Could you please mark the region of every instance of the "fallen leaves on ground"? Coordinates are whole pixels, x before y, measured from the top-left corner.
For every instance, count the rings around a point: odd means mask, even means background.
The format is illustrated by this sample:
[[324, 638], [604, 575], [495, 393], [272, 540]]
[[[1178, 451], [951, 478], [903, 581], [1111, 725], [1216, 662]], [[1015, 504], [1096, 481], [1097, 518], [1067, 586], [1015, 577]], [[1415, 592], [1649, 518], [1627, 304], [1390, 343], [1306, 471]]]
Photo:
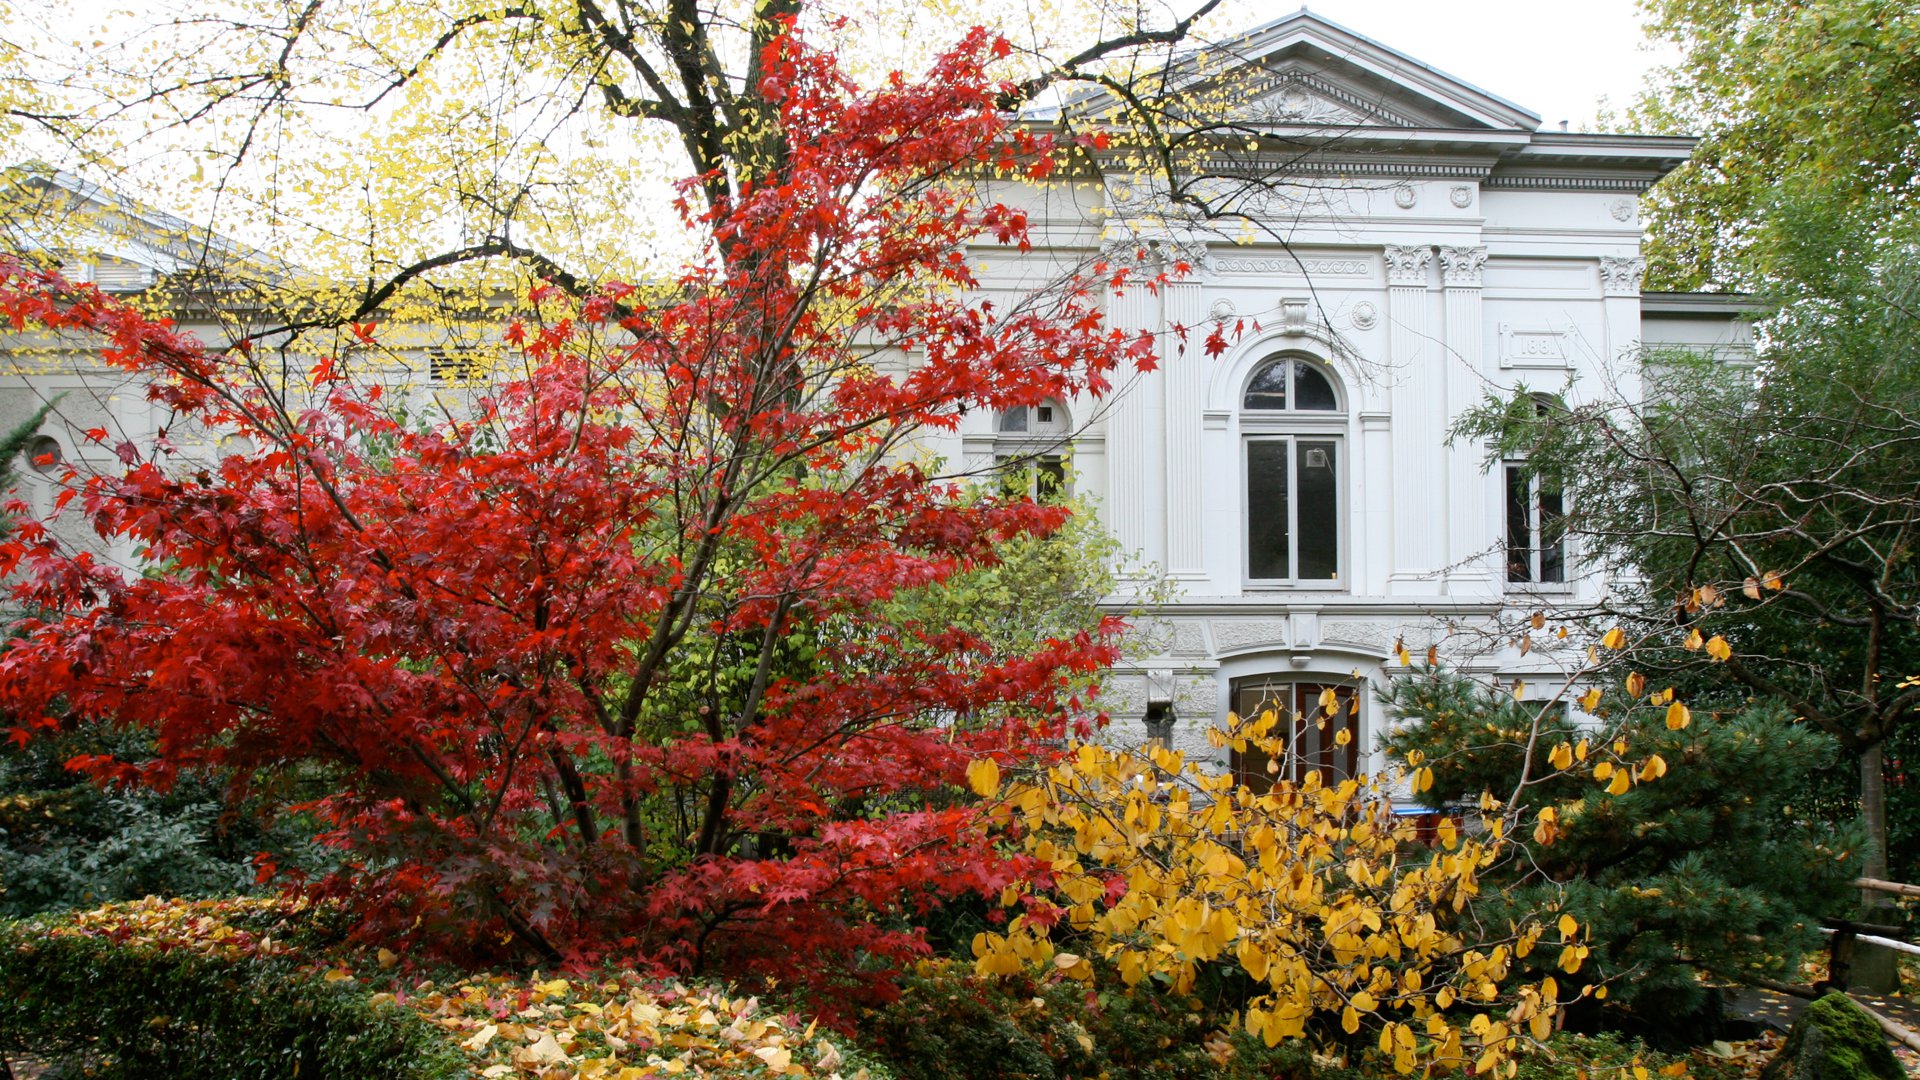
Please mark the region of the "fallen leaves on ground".
[[[756, 997], [735, 997], [715, 988], [665, 984], [626, 972], [590, 979], [494, 974], [472, 975], [443, 988], [431, 980], [395, 980], [396, 955], [380, 948], [366, 954], [312, 961], [309, 971], [326, 982], [366, 982], [374, 1002], [412, 1010], [444, 1030], [451, 1041], [474, 1057], [474, 1075], [489, 1080], [636, 1080], [675, 1077], [866, 1079], [864, 1068], [843, 1076], [843, 1050], [813, 1024], [762, 1007]], [[273, 897], [191, 901], [149, 898], [76, 913], [46, 927], [51, 936], [94, 936], [132, 947], [183, 949], [235, 963], [266, 955], [298, 959], [298, 951], [284, 940], [286, 932], [315, 911], [305, 900]]]

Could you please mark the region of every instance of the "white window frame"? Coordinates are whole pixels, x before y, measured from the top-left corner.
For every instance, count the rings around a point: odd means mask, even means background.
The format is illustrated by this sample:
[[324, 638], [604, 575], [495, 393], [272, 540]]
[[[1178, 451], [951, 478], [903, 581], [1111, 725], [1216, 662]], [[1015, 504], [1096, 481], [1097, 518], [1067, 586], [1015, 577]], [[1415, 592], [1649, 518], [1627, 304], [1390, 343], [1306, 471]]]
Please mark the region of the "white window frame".
[[[1241, 500], [1241, 570], [1245, 587], [1252, 590], [1345, 591], [1348, 587], [1352, 546], [1349, 527], [1349, 478], [1351, 471], [1346, 404], [1341, 381], [1326, 365], [1310, 355], [1282, 351], [1264, 358], [1251, 369], [1236, 398], [1239, 420], [1237, 498]], [[1335, 522], [1335, 576], [1331, 578], [1255, 578], [1253, 570], [1252, 518], [1249, 504], [1249, 446], [1260, 441], [1288, 442], [1288, 573], [1297, 575], [1299, 562], [1299, 445], [1301, 441], [1332, 443], [1334, 451]], [[1288, 377], [1287, 410], [1257, 410], [1245, 408], [1246, 387], [1263, 371], [1275, 364], [1302, 361], [1323, 377], [1334, 392], [1334, 410], [1300, 410], [1294, 407], [1297, 400], [1291, 370]]]
[[[1509, 588], [1537, 592], [1567, 591], [1571, 586], [1572, 549], [1563, 526], [1556, 544], [1559, 554], [1559, 579], [1551, 581], [1544, 580], [1545, 556], [1548, 546], [1545, 542], [1545, 510], [1542, 503], [1543, 481], [1539, 474], [1528, 472], [1525, 459], [1509, 459], [1503, 462], [1501, 473], [1502, 545], [1505, 582]], [[1512, 501], [1510, 494], [1516, 472], [1523, 477], [1527, 485], [1525, 501], [1526, 560], [1525, 577], [1515, 577], [1515, 553], [1512, 542], [1516, 526], [1511, 517]], [[1563, 523], [1566, 515], [1563, 493], [1560, 514]]]
[[[1007, 490], [1012, 488], [1006, 482], [1017, 470], [1025, 472], [1026, 495], [1037, 501], [1050, 498], [1071, 499], [1074, 488], [1072, 429], [1070, 413], [1058, 402], [1047, 400], [1031, 406], [1018, 407], [1026, 410], [1025, 430], [1007, 431], [1002, 428], [1009, 410], [994, 413], [993, 475]], [[1043, 491], [1038, 480], [1050, 465], [1059, 467], [1060, 482], [1054, 491]], [[1040, 410], [1052, 410], [1052, 417], [1043, 421], [1039, 418]]]

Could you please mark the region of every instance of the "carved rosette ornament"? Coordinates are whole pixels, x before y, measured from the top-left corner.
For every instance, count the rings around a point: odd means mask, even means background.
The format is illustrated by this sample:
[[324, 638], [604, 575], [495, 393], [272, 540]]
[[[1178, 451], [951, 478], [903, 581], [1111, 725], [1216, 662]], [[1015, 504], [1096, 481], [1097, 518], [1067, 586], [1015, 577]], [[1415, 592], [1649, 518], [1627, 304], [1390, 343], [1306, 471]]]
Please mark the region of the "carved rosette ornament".
[[1646, 265], [1644, 258], [1632, 257], [1602, 256], [1599, 261], [1604, 296], [1638, 296], [1641, 291], [1641, 284]]
[[1482, 285], [1482, 275], [1488, 252], [1486, 246], [1441, 246], [1439, 250], [1444, 285], [1448, 287], [1466, 287], [1477, 288]]
[[1353, 306], [1350, 315], [1350, 320], [1353, 327], [1359, 330], [1372, 330], [1377, 324], [1379, 316], [1377, 307], [1373, 303], [1366, 301], [1361, 301]]
[[1393, 286], [1410, 286], [1423, 287], [1428, 284], [1429, 272], [1433, 256], [1433, 248], [1422, 245], [1385, 245], [1384, 252], [1389, 284]]

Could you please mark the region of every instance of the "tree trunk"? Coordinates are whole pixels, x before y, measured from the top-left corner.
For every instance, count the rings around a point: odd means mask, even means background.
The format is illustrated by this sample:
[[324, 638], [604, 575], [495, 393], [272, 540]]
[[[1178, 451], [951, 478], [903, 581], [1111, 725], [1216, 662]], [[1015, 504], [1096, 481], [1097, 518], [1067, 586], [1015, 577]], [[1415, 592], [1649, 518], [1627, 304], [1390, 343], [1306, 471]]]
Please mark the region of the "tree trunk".
[[[1859, 753], [1860, 805], [1870, 841], [1863, 876], [1883, 880], [1887, 878], [1888, 856], [1883, 741], [1875, 741]], [[1865, 942], [1857, 942], [1848, 978], [1850, 986], [1869, 993], [1884, 994], [1897, 989], [1896, 952]], [[1872, 890], [1862, 890], [1859, 920], [1871, 923], [1894, 923], [1890, 900], [1886, 895]]]

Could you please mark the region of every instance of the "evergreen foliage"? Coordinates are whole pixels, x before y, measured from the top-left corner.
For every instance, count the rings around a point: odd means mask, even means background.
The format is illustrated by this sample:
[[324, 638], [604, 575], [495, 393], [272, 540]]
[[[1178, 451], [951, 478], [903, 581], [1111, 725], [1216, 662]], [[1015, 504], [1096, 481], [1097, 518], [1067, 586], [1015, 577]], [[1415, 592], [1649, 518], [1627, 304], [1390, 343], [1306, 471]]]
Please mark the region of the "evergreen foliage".
[[[1602, 727], [1575, 726], [1559, 711], [1516, 701], [1454, 672], [1430, 670], [1393, 683], [1388, 704], [1404, 720], [1384, 740], [1393, 758], [1423, 755], [1434, 782], [1419, 798], [1437, 809], [1473, 802], [1486, 790], [1503, 798], [1516, 791], [1527, 821], [1554, 807], [1558, 826], [1551, 845], [1522, 839], [1525, 851], [1501, 869], [1482, 897], [1495, 905], [1494, 919], [1551, 909], [1558, 903], [1591, 932], [1592, 957], [1568, 983], [1607, 981], [1610, 1001], [1656, 1023], [1694, 1013], [1707, 1002], [1699, 977], [1775, 973], [1819, 942], [1817, 917], [1845, 906], [1866, 844], [1861, 831], [1804, 819], [1789, 800], [1810, 774], [1836, 755], [1833, 739], [1793, 720], [1774, 702], [1720, 711], [1695, 709], [1688, 727], [1672, 731], [1652, 713], [1630, 709], [1635, 697], [1618, 688], [1601, 700]], [[1548, 758], [1560, 746], [1602, 745], [1620, 736], [1671, 764], [1665, 775], [1615, 795], [1595, 783], [1590, 769], [1553, 769]]]
[[[1490, 440], [1498, 458], [1522, 458], [1564, 493], [1566, 529], [1579, 547], [1630, 584], [1611, 597], [1609, 618], [1623, 617], [1644, 636], [1684, 637], [1689, 646], [1635, 654], [1634, 663], [1659, 685], [1683, 685], [1734, 703], [1750, 696], [1771, 699], [1835, 739], [1858, 768], [1861, 812], [1876, 837], [1867, 872], [1884, 877], [1888, 819], [1882, 745], [1913, 721], [1920, 697], [1920, 566], [1912, 556], [1920, 515], [1920, 227], [1895, 221], [1865, 222], [1845, 205], [1794, 203], [1778, 210], [1769, 227], [1788, 256], [1769, 284], [1758, 362], [1686, 352], [1645, 357], [1641, 400], [1593, 397], [1541, 415], [1526, 392], [1491, 400], [1457, 425], [1459, 436]], [[1720, 640], [1724, 652], [1699, 647]]]

